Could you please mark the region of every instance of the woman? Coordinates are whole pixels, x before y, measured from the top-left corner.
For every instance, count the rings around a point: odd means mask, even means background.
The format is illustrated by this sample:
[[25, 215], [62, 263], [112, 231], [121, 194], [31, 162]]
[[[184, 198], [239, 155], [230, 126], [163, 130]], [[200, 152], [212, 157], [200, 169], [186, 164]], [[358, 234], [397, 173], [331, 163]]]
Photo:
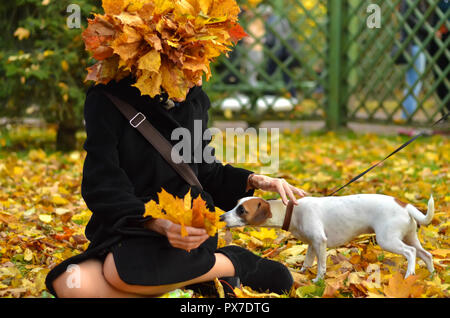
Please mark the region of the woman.
[[[112, 81], [108, 84], [94, 86], [87, 93], [84, 116], [86, 125], [87, 137], [84, 147], [87, 153], [83, 168], [82, 195], [88, 207], [93, 214], [86, 228], [86, 235], [91, 243], [86, 251], [63, 262], [51, 270], [46, 281], [47, 287], [56, 297], [142, 297], [158, 295], [183, 286], [210, 281], [217, 277], [239, 277], [242, 284], [263, 291], [268, 290], [279, 293], [288, 292], [292, 284], [292, 277], [284, 265], [267, 259], [263, 259], [240, 247], [232, 246], [217, 249], [217, 236], [209, 238], [204, 229], [187, 227], [188, 237], [180, 236], [180, 226], [161, 219], [143, 218], [146, 202], [157, 198], [156, 194], [163, 188], [171, 194], [182, 197], [189, 191], [190, 187], [169, 165], [138, 131], [131, 126], [125, 118], [103, 93], [104, 90], [128, 102], [144, 115], [169, 141], [173, 129], [184, 126], [193, 134], [194, 120], [203, 120], [203, 127], [207, 127], [210, 101], [199, 85], [190, 90], [185, 101], [170, 108], [165, 95], [154, 97], [142, 96], [137, 88], [131, 85], [136, 81], [131, 76], [118, 82]], [[254, 174], [250, 171], [218, 163], [200, 163], [191, 165], [204, 189], [191, 188], [192, 198], [201, 194], [211, 209], [217, 206], [224, 210], [230, 210], [240, 198], [253, 195], [254, 189], [279, 192], [285, 204], [296, 195], [302, 198], [305, 192], [290, 185], [284, 180]], [[76, 264], [78, 282], [72, 283], [74, 272], [67, 271], [70, 264]], [[206, 147], [209, 142], [204, 142], [202, 146]]]
[[[408, 47], [408, 52], [414, 64], [407, 66], [409, 67], [405, 75], [406, 87], [404, 90], [404, 96], [402, 117], [404, 120], [408, 120], [410, 116], [414, 114], [419, 103], [419, 98], [423, 85], [422, 79], [426, 68], [426, 56], [422, 48], [413, 40], [412, 40]], [[414, 11], [407, 16], [406, 17], [406, 23], [413, 31], [417, 25], [421, 23], [421, 19], [427, 10], [428, 4], [424, 1], [420, 1], [417, 5], [418, 11]], [[429, 33], [427, 29], [421, 26], [415, 34], [415, 38], [417, 38], [417, 42], [423, 43], [427, 38]], [[401, 5], [400, 11], [402, 15], [406, 15], [410, 8], [408, 1], [404, 0]], [[410, 32], [405, 29], [403, 37], [406, 39]]]

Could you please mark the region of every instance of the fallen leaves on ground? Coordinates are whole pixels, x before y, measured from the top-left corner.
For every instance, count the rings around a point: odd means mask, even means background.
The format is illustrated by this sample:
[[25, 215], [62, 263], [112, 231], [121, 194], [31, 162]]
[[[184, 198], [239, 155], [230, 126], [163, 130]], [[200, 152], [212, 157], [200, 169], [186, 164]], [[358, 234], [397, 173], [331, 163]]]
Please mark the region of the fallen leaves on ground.
[[[295, 283], [293, 290], [287, 295], [260, 294], [244, 286], [234, 292], [241, 297], [449, 297], [450, 291], [450, 208], [450, 197], [448, 192], [450, 144], [447, 138], [436, 136], [429, 138], [421, 138], [359, 181], [342, 191], [340, 195], [359, 193], [381, 193], [392, 195], [425, 211], [429, 194], [434, 194], [436, 210], [431, 225], [419, 227], [418, 234], [421, 243], [433, 256], [436, 271], [432, 277], [421, 260], [417, 261], [416, 274], [405, 281], [406, 259], [402, 256], [383, 251], [376, 243], [374, 236], [364, 235], [341, 247], [328, 250], [327, 273], [322, 281], [311, 283], [317, 271], [316, 265], [304, 273], [299, 273], [308, 246], [283, 230], [246, 227], [219, 231], [219, 242], [221, 246], [231, 244], [242, 246], [261, 256], [286, 264], [292, 272]], [[82, 171], [85, 153], [78, 151], [66, 154], [35, 149], [17, 152], [0, 149], [0, 297], [51, 297], [43, 284], [48, 271], [58, 263], [85, 250], [89, 244], [84, 235], [84, 230], [91, 214], [80, 195]], [[364, 168], [377, 161], [406, 140], [402, 137], [382, 137], [374, 135], [334, 134], [304, 135], [299, 132], [280, 135], [280, 170], [275, 176], [286, 178], [289, 182], [306, 190], [314, 196], [320, 196], [343, 184]], [[257, 191], [256, 195], [270, 198], [276, 195]], [[238, 166], [257, 170], [258, 164]], [[0, 144], [4, 137], [0, 136]]]

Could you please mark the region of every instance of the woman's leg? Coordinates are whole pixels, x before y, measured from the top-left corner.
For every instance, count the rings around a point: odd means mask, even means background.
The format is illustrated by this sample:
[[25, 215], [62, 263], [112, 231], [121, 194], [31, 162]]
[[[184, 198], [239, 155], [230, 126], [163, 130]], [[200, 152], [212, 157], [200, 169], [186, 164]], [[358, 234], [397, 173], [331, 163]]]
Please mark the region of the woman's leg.
[[235, 275], [234, 267], [229, 259], [222, 254], [216, 254], [216, 262], [212, 269], [207, 273], [199, 277], [189, 281], [170, 285], [156, 286], [151, 286], [129, 285], [122, 281], [119, 276], [116, 269], [112, 253], [109, 253], [104, 263], [98, 260], [88, 260], [77, 265], [78, 277], [80, 280], [79, 284], [70, 284], [71, 276], [75, 273], [67, 271], [54, 280], [53, 285], [58, 297], [63, 298], [133, 298], [160, 295], [175, 289], [189, 285], [213, 280], [217, 277], [227, 277]]
[[[103, 273], [103, 263], [99, 260], [93, 260], [95, 259], [85, 261], [77, 265], [74, 270], [65, 272], [56, 278], [53, 283], [53, 287], [55, 290], [58, 297], [63, 298], [119, 298], [142, 297], [142, 296], [121, 291], [110, 285], [105, 279]], [[76, 275], [77, 282], [74, 284], [73, 275]]]
[[108, 284], [112, 286], [116, 289], [125, 293], [132, 294], [136, 294], [150, 296], [160, 295], [175, 289], [184, 287], [185, 286], [200, 283], [214, 280], [216, 278], [235, 276], [235, 270], [233, 265], [229, 259], [224, 255], [220, 253], [215, 253], [216, 262], [212, 269], [204, 275], [185, 282], [167, 285], [155, 286], [131, 285], [126, 283], [120, 278], [116, 268], [112, 253], [109, 253], [107, 256], [103, 265], [103, 272], [104, 278]]

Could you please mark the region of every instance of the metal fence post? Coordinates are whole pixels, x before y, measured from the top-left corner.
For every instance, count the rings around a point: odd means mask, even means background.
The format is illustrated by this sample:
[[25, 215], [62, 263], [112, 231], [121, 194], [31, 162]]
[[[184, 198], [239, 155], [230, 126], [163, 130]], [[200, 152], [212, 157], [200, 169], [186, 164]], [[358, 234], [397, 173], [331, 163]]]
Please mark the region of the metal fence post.
[[345, 115], [346, 111], [346, 104], [344, 101], [346, 81], [342, 76], [345, 69], [345, 55], [343, 51], [344, 33], [345, 32], [344, 25], [345, 17], [346, 1], [336, 0], [328, 0], [329, 28], [328, 34], [329, 40], [329, 49], [327, 58], [327, 62], [329, 67], [328, 90], [328, 104], [326, 116], [326, 120], [327, 128], [332, 130], [346, 125]]

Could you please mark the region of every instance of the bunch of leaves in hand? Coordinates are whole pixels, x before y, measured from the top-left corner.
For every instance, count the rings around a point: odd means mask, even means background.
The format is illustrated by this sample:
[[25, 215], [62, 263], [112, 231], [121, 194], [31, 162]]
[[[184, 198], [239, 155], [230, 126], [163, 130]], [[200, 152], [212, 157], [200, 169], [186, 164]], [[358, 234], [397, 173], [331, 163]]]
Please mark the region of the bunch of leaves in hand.
[[163, 189], [158, 195], [158, 204], [153, 200], [149, 201], [145, 206], [145, 212], [144, 217], [149, 216], [154, 218], [165, 219], [177, 224], [181, 225], [181, 236], [188, 236], [185, 226], [205, 229], [210, 236], [214, 236], [220, 228], [225, 227], [225, 222], [220, 222], [220, 216], [225, 212], [215, 206], [215, 212], [209, 210], [206, 205], [206, 202], [199, 196], [193, 200], [190, 191], [186, 194], [184, 198], [179, 198], [172, 195]]
[[232, 45], [246, 35], [242, 28], [237, 22], [240, 10], [235, 0], [103, 0], [104, 15], [95, 15], [95, 19], [89, 20], [89, 26], [82, 35], [87, 49], [98, 62], [88, 69], [88, 75], [86, 79], [105, 84], [114, 79], [119, 80], [131, 74], [138, 80], [135, 85], [143, 95], [155, 96], [165, 92], [175, 101], [184, 101], [190, 88], [202, 84], [202, 77], [205, 73], [207, 81], [211, 77], [210, 62], [224, 53], [231, 51]]

